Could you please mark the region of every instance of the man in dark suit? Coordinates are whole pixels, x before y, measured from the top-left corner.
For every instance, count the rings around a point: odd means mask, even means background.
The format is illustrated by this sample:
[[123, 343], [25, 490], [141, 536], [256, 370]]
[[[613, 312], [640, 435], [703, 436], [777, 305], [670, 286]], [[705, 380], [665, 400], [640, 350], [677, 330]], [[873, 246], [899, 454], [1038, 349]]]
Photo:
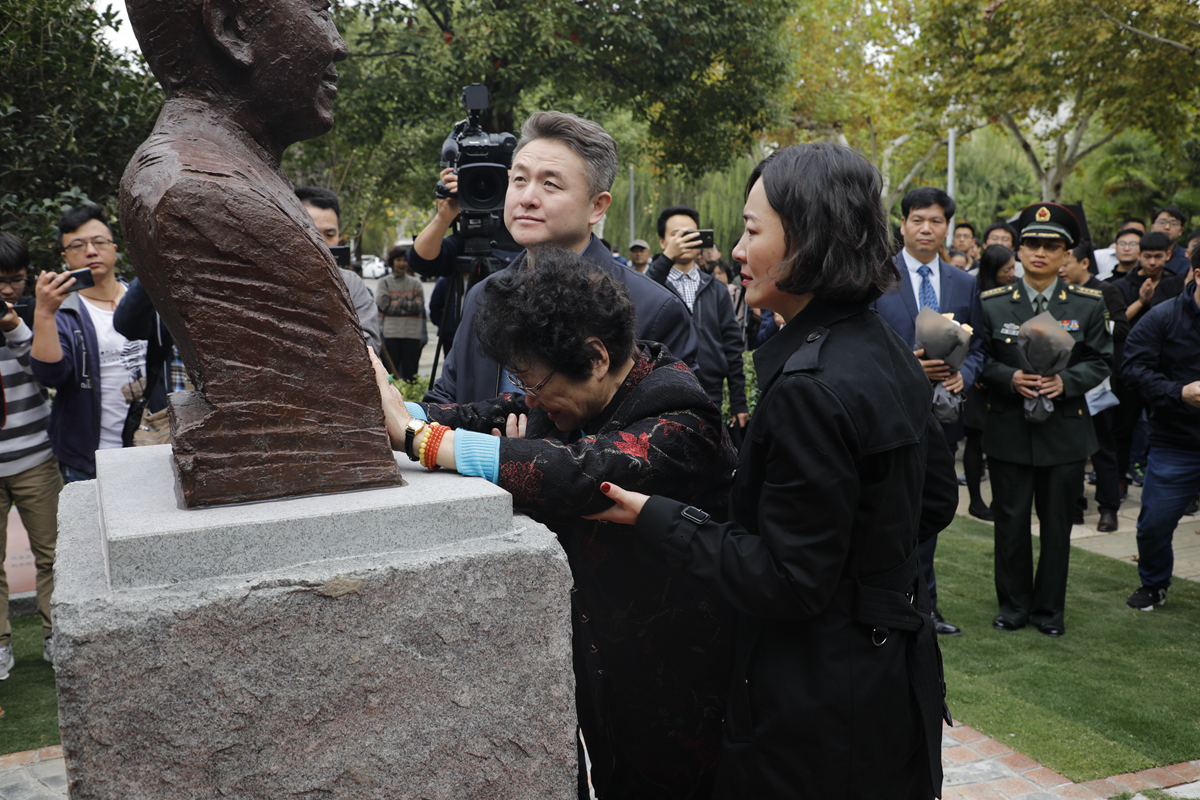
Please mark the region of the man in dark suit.
[[[939, 258], [938, 252], [954, 212], [954, 201], [944, 192], [932, 187], [924, 187], [908, 193], [902, 201], [902, 232], [905, 248], [894, 258], [901, 277], [899, 288], [880, 297], [872, 305], [916, 354], [931, 381], [943, 383], [951, 392], [961, 392], [975, 380], [983, 364], [980, 299], [976, 279]], [[969, 354], [959, 370], [953, 372], [942, 360], [924, 359], [924, 350], [915, 348], [915, 319], [921, 309], [927, 306], [942, 314], [952, 314], [954, 321], [971, 326], [973, 330]], [[960, 629], [944, 620], [936, 606], [936, 578], [933, 564], [937, 540], [936, 535], [919, 546], [919, 557], [931, 598], [937, 632], [942, 635], [960, 635]], [[942, 427], [952, 451], [963, 437], [962, 419]], [[972, 514], [981, 511], [991, 518], [986, 509], [972, 509]]]
[[[1046, 202], [1028, 206], [1019, 217], [1020, 257], [1026, 271], [1021, 281], [982, 293], [985, 363], [981, 379], [989, 391], [983, 446], [989, 460], [995, 519], [995, 579], [999, 609], [992, 626], [1001, 631], [1016, 631], [1031, 622], [1046, 636], [1059, 637], [1065, 633], [1064, 614], [1073, 508], [1087, 458], [1099, 448], [1084, 394], [1109, 377], [1113, 345], [1101, 291], [1065, 283], [1057, 277], [1069, 249], [1080, 242], [1080, 222], [1065, 206]], [[1018, 358], [1019, 326], [1047, 310], [1075, 341], [1066, 369], [1050, 377], [1024, 372]], [[1054, 407], [1050, 417], [1041, 422], [1025, 419], [1024, 400], [1040, 397], [1052, 399]], [[1040, 526], [1040, 553], [1036, 573], [1032, 567], [1031, 514], [1035, 500]]]

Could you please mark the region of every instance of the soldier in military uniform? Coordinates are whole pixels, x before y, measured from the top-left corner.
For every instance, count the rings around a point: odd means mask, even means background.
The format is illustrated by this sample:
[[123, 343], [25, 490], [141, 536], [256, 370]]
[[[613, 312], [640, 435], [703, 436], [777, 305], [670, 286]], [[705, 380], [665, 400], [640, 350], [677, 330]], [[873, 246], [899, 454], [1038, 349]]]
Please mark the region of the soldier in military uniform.
[[[981, 294], [986, 362], [981, 375], [989, 394], [983, 448], [989, 459], [995, 520], [995, 581], [1000, 609], [992, 625], [998, 630], [1015, 631], [1032, 622], [1045, 636], [1058, 637], [1065, 633], [1064, 612], [1073, 508], [1087, 458], [1099, 447], [1084, 395], [1109, 375], [1113, 345], [1101, 292], [1061, 281], [1057, 275], [1069, 249], [1079, 243], [1080, 223], [1069, 209], [1054, 203], [1038, 203], [1025, 208], [1017, 223], [1020, 234], [1019, 258], [1025, 269], [1022, 280]], [[1021, 371], [1017, 355], [1018, 327], [1047, 310], [1076, 341], [1068, 366], [1056, 376], [1045, 377]], [[1044, 423], [1025, 420], [1024, 399], [1041, 395], [1054, 400], [1054, 413]], [[1035, 501], [1040, 527], [1041, 549], [1035, 576], [1032, 562], [1031, 511]]]

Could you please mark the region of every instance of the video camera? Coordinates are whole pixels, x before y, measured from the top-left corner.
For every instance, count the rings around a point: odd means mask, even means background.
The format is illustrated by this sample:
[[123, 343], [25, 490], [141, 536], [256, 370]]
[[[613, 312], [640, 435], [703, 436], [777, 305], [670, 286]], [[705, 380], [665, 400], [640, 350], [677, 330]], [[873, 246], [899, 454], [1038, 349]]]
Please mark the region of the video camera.
[[462, 300], [470, 288], [505, 265], [493, 252], [493, 239], [504, 232], [502, 218], [508, 183], [508, 174], [517, 142], [513, 133], [485, 133], [480, 122], [481, 112], [489, 107], [489, 92], [483, 84], [471, 84], [462, 89], [462, 103], [468, 114], [468, 118], [455, 124], [442, 146], [441, 168], [453, 167], [458, 180], [457, 193], [452, 196], [442, 181], [437, 184], [434, 195], [441, 200], [457, 196], [460, 211], [455, 230], [463, 242], [462, 253], [455, 258], [444, 320], [439, 325], [439, 342], [432, 373], [436, 374], [438, 355], [450, 348], [445, 334], [455, 326], [448, 321], [461, 319]]
[[[483, 131], [479, 114], [489, 106], [489, 95], [486, 87], [481, 84], [472, 84], [463, 88], [462, 102], [468, 113], [468, 118], [457, 123], [444, 142], [442, 149], [441, 168], [454, 167], [458, 181], [457, 196], [462, 216], [459, 233], [468, 239], [474, 236], [489, 236], [494, 231], [495, 213], [503, 211], [508, 179], [508, 175], [517, 141], [511, 133], [494, 134]], [[440, 181], [434, 195], [439, 198], [452, 197]]]

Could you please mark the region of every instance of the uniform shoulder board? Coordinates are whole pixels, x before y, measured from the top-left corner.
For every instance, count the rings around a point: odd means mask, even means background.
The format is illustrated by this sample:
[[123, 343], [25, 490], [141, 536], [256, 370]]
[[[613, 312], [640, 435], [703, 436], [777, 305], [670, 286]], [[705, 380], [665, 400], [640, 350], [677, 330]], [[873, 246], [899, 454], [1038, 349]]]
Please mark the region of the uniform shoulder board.
[[981, 293], [980, 297], [985, 298], [999, 295], [1011, 292], [1015, 288], [1015, 284], [1011, 284], [1006, 286], [994, 288]]
[[1083, 295], [1103, 299], [1103, 294], [1099, 290], [1073, 284], [1071, 284], [1070, 287], [1071, 291]]

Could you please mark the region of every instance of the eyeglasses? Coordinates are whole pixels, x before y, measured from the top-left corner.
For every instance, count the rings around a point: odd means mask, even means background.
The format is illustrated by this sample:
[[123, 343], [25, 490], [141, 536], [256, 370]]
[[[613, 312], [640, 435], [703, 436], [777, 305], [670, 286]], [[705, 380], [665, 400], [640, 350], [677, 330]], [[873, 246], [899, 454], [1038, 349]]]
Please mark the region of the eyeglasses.
[[24, 286], [27, 281], [27, 277], [19, 277], [21, 278], [9, 279], [0, 278], [0, 286], [8, 286], [14, 289], [19, 289]]
[[534, 386], [527, 385], [510, 371], [508, 373], [509, 380], [519, 389], [527, 395], [538, 398], [540, 392], [556, 371], [552, 370], [545, 378]]
[[1161, 219], [1155, 222], [1153, 226], [1167, 228], [1173, 228], [1177, 227], [1182, 228], [1183, 223], [1176, 219], [1172, 218], [1168, 218], [1166, 219]]
[[65, 246], [64, 250], [73, 254], [78, 254], [90, 245], [98, 249], [102, 249], [114, 245], [114, 241], [101, 237], [96, 237], [90, 240], [77, 240]]

